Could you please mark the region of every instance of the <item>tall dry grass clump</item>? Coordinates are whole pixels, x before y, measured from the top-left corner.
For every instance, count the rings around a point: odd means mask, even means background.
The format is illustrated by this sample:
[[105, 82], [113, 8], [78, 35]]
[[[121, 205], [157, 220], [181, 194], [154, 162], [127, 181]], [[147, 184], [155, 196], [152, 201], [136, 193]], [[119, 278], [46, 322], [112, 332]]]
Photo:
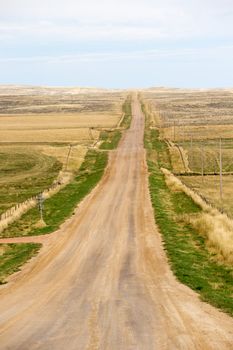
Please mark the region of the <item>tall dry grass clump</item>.
[[223, 259], [224, 260], [232, 264], [233, 264], [233, 222], [225, 214], [219, 213], [212, 214], [203, 212], [196, 217], [190, 217], [190, 222], [193, 226], [199, 232], [203, 235], [207, 237], [207, 242], [208, 248], [212, 249], [214, 253], [216, 253], [219, 260]]
[[188, 196], [192, 198], [194, 202], [198, 205], [205, 211], [215, 211], [218, 209], [215, 209], [210, 205], [199, 195], [184, 184], [172, 173], [168, 170], [163, 168], [161, 170], [165, 176], [165, 180], [167, 185], [170, 189], [174, 191], [178, 191], [186, 193]]
[[165, 176], [165, 180], [167, 185], [172, 191], [176, 191], [183, 192], [190, 197], [191, 197], [194, 202], [202, 208], [202, 212], [198, 214], [192, 215], [185, 215], [184, 218], [187, 221], [201, 234], [206, 238], [208, 248], [212, 250], [217, 256], [218, 260], [223, 260], [229, 263], [233, 264], [233, 221], [225, 214], [214, 208], [209, 204], [198, 194], [189, 188], [185, 185], [176, 177], [171, 172], [166, 169], [162, 169], [162, 171]]

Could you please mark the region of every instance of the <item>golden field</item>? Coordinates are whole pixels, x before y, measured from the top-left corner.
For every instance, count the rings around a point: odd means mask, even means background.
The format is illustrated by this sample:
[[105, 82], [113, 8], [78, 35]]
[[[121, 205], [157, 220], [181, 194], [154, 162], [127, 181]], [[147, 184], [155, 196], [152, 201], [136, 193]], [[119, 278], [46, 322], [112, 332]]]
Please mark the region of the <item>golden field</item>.
[[99, 129], [116, 127], [122, 115], [122, 104], [125, 97], [125, 93], [113, 92], [108, 92], [89, 89], [76, 89], [28, 88], [12, 87], [12, 93], [10, 88], [6, 88], [4, 93], [3, 86], [0, 90], [0, 142], [15, 143], [21, 142], [38, 143], [91, 143], [99, 138]]
[[[27, 87], [15, 86], [0, 86], [0, 158], [1, 162], [0, 173], [1, 188], [0, 193], [0, 213], [7, 209], [50, 186], [59, 175], [60, 171], [67, 171], [73, 174], [77, 172], [84, 158], [89, 147], [97, 144], [101, 130], [116, 128], [122, 116], [122, 105], [126, 97], [126, 92], [101, 90], [95, 89]], [[67, 167], [66, 165], [70, 144], [72, 147]]]
[[89, 128], [85, 128], [71, 129], [62, 128], [58, 129], [54, 128], [55, 129], [42, 129], [24, 130], [26, 129], [18, 130], [1, 130], [0, 133], [1, 143], [32, 143], [36, 144], [41, 143], [81, 143], [88, 144], [98, 139], [99, 135], [99, 131], [94, 130], [90, 132]]
[[[181, 176], [179, 177], [186, 185], [195, 190], [209, 202], [213, 205], [224, 210], [229, 215], [233, 218], [233, 202], [232, 198], [233, 178], [232, 174], [233, 172], [233, 95], [231, 89], [194, 90], [157, 88], [153, 88], [140, 92], [150, 116], [150, 123], [151, 127], [159, 128], [160, 132], [160, 137], [168, 140], [169, 151], [174, 172]], [[223, 201], [220, 200], [219, 180], [220, 162], [220, 137], [222, 141], [221, 145], [223, 180]], [[202, 179], [202, 170], [205, 176]]]

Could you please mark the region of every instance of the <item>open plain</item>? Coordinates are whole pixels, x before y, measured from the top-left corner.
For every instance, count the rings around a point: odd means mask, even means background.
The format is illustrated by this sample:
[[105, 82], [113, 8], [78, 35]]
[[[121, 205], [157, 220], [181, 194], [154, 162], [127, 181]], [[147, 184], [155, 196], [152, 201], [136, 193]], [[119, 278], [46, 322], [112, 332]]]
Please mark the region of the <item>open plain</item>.
[[[147, 106], [150, 116], [150, 123], [151, 127], [159, 128], [161, 139], [169, 141], [169, 149], [174, 172], [181, 176], [182, 181], [189, 186], [194, 189], [211, 203], [212, 205], [224, 210], [229, 216], [233, 217], [233, 211], [231, 197], [232, 188], [233, 156], [233, 110], [232, 89], [216, 89], [208, 90], [200, 89], [193, 90], [189, 89], [179, 89], [153, 88], [141, 92]], [[221, 148], [223, 199], [220, 196], [220, 138], [221, 140]], [[203, 173], [204, 177], [200, 177]]]
[[[0, 86], [0, 216], [0, 230], [2, 237], [9, 236], [23, 236], [34, 229], [42, 229], [46, 224], [41, 218], [36, 202], [38, 195], [51, 189], [54, 194], [60, 187], [53, 190], [59, 183], [61, 187], [75, 179], [81, 166], [86, 158], [88, 152], [92, 149], [97, 149], [101, 141], [101, 133], [116, 128], [121, 121], [123, 116], [122, 106], [126, 96], [126, 92], [92, 89], [70, 88], [46, 88], [22, 86]], [[4, 283], [7, 276], [16, 271], [38, 250], [38, 246], [28, 244], [17, 246], [1, 244], [0, 255], [0, 283]], [[57, 221], [68, 214], [72, 209], [72, 205], [68, 203], [60, 215], [59, 202], [65, 199], [59, 199], [57, 204], [55, 196], [51, 205], [57, 205]], [[47, 221], [55, 216], [54, 207], [49, 209]], [[9, 225], [14, 227], [11, 235], [5, 232]], [[21, 217], [23, 224], [19, 224]]]
[[[8, 87], [0, 86], [0, 157], [1, 161], [0, 174], [1, 189], [0, 194], [0, 214], [5, 210], [14, 205], [21, 202], [26, 198], [38, 193], [51, 185], [58, 175], [59, 171], [65, 168], [74, 173], [78, 170], [89, 147], [98, 142], [101, 130], [116, 127], [122, 116], [122, 105], [126, 94], [122, 93], [90, 89], [41, 88], [9, 86]], [[26, 180], [30, 183], [30, 191], [26, 191], [25, 196], [21, 190], [20, 195], [6, 198], [10, 188], [10, 194], [14, 194], [14, 188], [29, 187], [25, 184]], [[66, 168], [66, 163], [70, 145], [73, 146], [69, 161]], [[34, 183], [39, 183], [38, 187]]]
[[118, 148], [110, 154], [109, 164], [103, 177], [99, 184], [77, 209], [74, 216], [69, 220], [54, 234], [46, 240], [38, 256], [30, 262], [17, 274], [12, 277], [7, 285], [2, 287], [0, 303], [1, 349], [83, 349], [149, 349], [231, 349], [233, 341], [233, 322], [231, 318], [199, 300], [195, 292], [176, 281], [170, 270], [162, 245], [161, 237], [155, 224], [148, 186], [148, 174], [143, 144], [144, 118], [138, 101], [135, 99], [133, 105], [133, 118], [131, 127], [125, 134]]

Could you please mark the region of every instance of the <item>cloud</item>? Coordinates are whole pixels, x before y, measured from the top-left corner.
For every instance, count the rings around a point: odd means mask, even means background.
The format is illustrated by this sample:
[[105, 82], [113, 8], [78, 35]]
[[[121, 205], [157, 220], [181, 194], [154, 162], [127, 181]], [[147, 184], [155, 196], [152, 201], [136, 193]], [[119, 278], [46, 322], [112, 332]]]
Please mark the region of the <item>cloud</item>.
[[0, 7], [0, 42], [16, 42], [35, 39], [39, 40], [54, 41], [103, 40], [128, 40], [135, 41], [140, 40], [173, 39], [213, 37], [233, 37], [233, 0], [201, 0], [140, 0], [104, 0], [100, 1], [92, 0], [79, 1], [75, 0], [8, 0]]
[[74, 0], [19, 0], [9, 0], [1, 5], [1, 18], [18, 18], [29, 19], [27, 18], [40, 19], [76, 19], [86, 21], [97, 22], [108, 21], [113, 22], [139, 20], [137, 19], [146, 20], [159, 18], [166, 13], [171, 12], [176, 13], [180, 12], [180, 7], [177, 3], [177, 0], [172, 1], [168, 0], [163, 2], [154, 0], [155, 1], [147, 0], [142, 1], [136, 0], [99, 0], [101, 1], [91, 0], [80, 1]]
[[203, 57], [207, 57], [215, 55], [217, 56], [220, 51], [221, 55], [226, 54], [233, 53], [233, 45], [228, 46], [223, 46], [204, 48], [193, 48], [173, 49], [146, 50], [126, 52], [104, 52], [98, 53], [94, 52], [90, 53], [85, 53], [69, 55], [51, 56], [12, 57], [0, 58], [0, 63], [44, 63], [48, 64], [61, 63], [69, 64], [67, 63], [90, 62], [119, 61], [123, 61], [128, 60], [132, 61], [140, 60], [144, 61], [149, 60], [160, 60], [166, 58], [180, 58], [191, 57], [196, 59], [198, 58], [203, 59]]
[[198, 12], [200, 16], [202, 13], [209, 14], [217, 13], [221, 16], [222, 13], [226, 13], [233, 8], [232, 0], [158, 0], [98, 0], [87, 0], [83, 1], [75, 0], [15, 0], [8, 0], [1, 4], [1, 17], [5, 17], [10, 18], [14, 17], [21, 18], [42, 18], [53, 19], [58, 18], [69, 19], [74, 18], [91, 19], [108, 20], [112, 21], [140, 19], [152, 19], [169, 14], [184, 14]]
[[[92, 0], [0, 0], [0, 46], [1, 79], [8, 81], [30, 81], [35, 83], [43, 81], [73, 81], [75, 78], [73, 70], [82, 75], [84, 84], [89, 73], [89, 83], [98, 76], [100, 86], [105, 76], [108, 81], [114, 79], [118, 81], [122, 79], [119, 73], [125, 69], [125, 76], [132, 72], [131, 80], [135, 81], [137, 75], [141, 73], [142, 78], [160, 75], [169, 81], [171, 75], [177, 75], [178, 82], [182, 77], [191, 85], [190, 74], [194, 72], [192, 79], [196, 80], [201, 77], [195, 72], [215, 72], [210, 74], [211, 82], [218, 81], [223, 81], [222, 74], [223, 68], [227, 72], [225, 81], [229, 81], [232, 69], [233, 51], [232, 46], [228, 44], [233, 42], [233, 0]], [[188, 73], [182, 76], [184, 64]], [[66, 71], [71, 71], [68, 79]], [[64, 75], [60, 76], [62, 68]]]
[[[110, 23], [102, 24], [89, 24], [85, 23], [73, 24], [49, 22], [40, 22], [36, 23], [31, 23], [25, 24], [11, 23], [10, 25], [6, 23], [0, 25], [0, 41], [13, 40], [31, 40], [32, 38], [41, 40], [45, 39], [48, 41], [52, 40], [61, 41], [70, 41], [99, 40], [115, 40], [113, 41], [121, 40], [125, 41], [129, 40], [136, 41], [142, 39], [147, 40], [165, 38], [171, 35], [166, 29], [159, 26], [138, 25], [133, 23], [129, 24], [120, 23], [116, 25]], [[177, 31], [176, 35], [173, 31], [173, 36], [175, 35], [184, 37], [183, 33]]]

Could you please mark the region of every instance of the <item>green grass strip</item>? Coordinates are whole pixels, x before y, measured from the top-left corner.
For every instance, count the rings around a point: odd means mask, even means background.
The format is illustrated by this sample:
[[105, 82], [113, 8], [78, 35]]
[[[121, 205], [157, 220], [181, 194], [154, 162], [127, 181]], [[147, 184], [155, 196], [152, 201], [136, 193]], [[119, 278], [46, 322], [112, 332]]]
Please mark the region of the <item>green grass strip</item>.
[[[102, 131], [100, 134], [100, 140], [102, 140], [103, 141], [99, 148], [103, 150], [111, 150], [116, 149], [118, 145], [121, 138], [122, 134], [120, 130], [114, 130], [110, 131]], [[120, 127], [127, 129], [130, 127], [132, 119], [132, 106], [131, 108], [132, 102], [132, 98], [130, 94], [125, 101], [122, 107], [122, 112], [124, 113], [124, 117], [122, 121], [121, 122]]]
[[38, 253], [39, 250], [41, 246], [41, 244], [33, 244], [30, 243], [26, 244], [9, 244], [5, 245], [1, 244], [0, 247], [1, 254], [0, 257], [0, 284], [2, 284], [6, 283], [6, 279], [7, 277], [15, 272], [19, 271], [21, 266], [25, 263], [31, 258]]
[[116, 148], [117, 148], [118, 145], [122, 135], [120, 131], [119, 130], [116, 130], [112, 131], [104, 131], [100, 133], [100, 139], [104, 141], [103, 142], [100, 146], [99, 148], [103, 150], [112, 150]]
[[122, 121], [121, 122], [120, 127], [127, 129], [130, 127], [132, 118], [132, 99], [131, 95], [129, 95], [124, 103], [122, 107], [122, 110], [124, 114], [124, 117]]
[[219, 263], [215, 260], [213, 255], [207, 250], [204, 239], [189, 225], [182, 221], [182, 214], [187, 214], [192, 215], [202, 210], [186, 194], [179, 192], [171, 192], [166, 185], [165, 179], [159, 167], [171, 167], [169, 160], [166, 143], [159, 139], [159, 134], [157, 130], [149, 130], [146, 128], [144, 141], [147, 152], [147, 158], [149, 173], [149, 184], [155, 219], [162, 235], [166, 252], [172, 269], [178, 280], [185, 284], [200, 294], [201, 299], [223, 310], [233, 316], [233, 268]]
[[58, 229], [63, 222], [69, 217], [71, 216], [76, 206], [96, 185], [100, 180], [104, 172], [107, 162], [108, 157], [107, 153], [93, 150], [89, 150], [87, 154], [78, 174], [72, 182], [67, 185], [56, 194], [44, 202], [44, 220], [47, 226], [43, 227], [37, 227], [37, 223], [39, 222], [39, 212], [37, 207], [30, 210], [17, 221], [12, 224], [5, 230], [1, 234], [2, 237], [9, 237], [39, 235], [53, 232]]

